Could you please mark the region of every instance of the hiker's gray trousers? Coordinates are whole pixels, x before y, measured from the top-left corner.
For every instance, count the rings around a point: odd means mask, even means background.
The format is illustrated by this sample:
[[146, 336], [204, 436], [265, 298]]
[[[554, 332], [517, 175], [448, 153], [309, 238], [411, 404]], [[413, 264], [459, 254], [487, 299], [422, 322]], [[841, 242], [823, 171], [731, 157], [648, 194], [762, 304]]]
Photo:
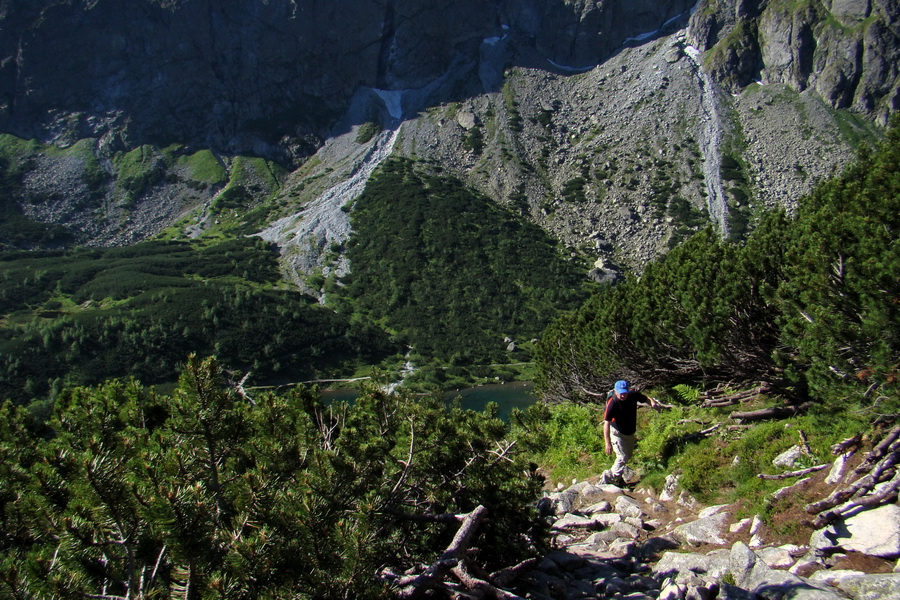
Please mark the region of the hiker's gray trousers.
[[611, 426], [610, 431], [611, 444], [613, 448], [616, 458], [609, 472], [614, 476], [619, 477], [624, 476], [625, 466], [632, 456], [636, 442], [636, 437], [634, 434], [630, 435], [623, 434], [617, 431], [616, 428]]

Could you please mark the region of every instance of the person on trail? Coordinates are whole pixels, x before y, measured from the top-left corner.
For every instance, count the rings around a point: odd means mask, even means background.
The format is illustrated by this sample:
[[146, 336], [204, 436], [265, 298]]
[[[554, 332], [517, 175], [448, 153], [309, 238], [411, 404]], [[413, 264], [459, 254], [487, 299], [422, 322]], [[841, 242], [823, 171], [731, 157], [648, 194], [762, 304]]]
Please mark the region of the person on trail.
[[656, 399], [630, 389], [629, 381], [619, 380], [608, 394], [604, 415], [604, 429], [605, 449], [606, 455], [615, 452], [616, 458], [612, 466], [601, 475], [601, 483], [611, 483], [622, 486], [625, 482], [626, 466], [632, 455], [636, 443], [637, 407], [638, 403], [647, 403], [653, 408], [657, 407]]

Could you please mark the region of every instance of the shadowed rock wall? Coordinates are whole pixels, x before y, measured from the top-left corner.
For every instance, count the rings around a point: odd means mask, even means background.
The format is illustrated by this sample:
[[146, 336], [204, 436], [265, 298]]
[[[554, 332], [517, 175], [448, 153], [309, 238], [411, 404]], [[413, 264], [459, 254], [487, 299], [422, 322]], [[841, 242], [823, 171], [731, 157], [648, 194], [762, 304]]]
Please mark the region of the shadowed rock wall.
[[290, 161], [311, 152], [359, 85], [391, 89], [419, 88], [439, 77], [458, 61], [476, 62], [485, 37], [512, 34], [520, 45], [564, 65], [596, 64], [618, 48], [629, 35], [649, 31], [693, 5], [693, 0], [574, 0], [267, 0], [6, 0], [0, 4], [0, 130], [59, 143], [86, 137], [105, 137], [103, 143], [117, 150], [146, 142], [161, 144], [175, 141], [213, 148], [228, 153], [247, 152]]

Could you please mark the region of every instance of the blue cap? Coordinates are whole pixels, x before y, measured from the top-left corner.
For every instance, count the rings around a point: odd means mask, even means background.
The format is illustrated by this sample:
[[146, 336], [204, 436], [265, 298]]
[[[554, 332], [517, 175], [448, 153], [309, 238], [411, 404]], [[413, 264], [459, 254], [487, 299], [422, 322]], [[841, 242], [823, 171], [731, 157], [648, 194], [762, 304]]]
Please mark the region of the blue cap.
[[621, 394], [624, 393], [629, 393], [629, 385], [628, 381], [624, 380], [620, 380], [616, 382], [614, 387], [615, 391]]

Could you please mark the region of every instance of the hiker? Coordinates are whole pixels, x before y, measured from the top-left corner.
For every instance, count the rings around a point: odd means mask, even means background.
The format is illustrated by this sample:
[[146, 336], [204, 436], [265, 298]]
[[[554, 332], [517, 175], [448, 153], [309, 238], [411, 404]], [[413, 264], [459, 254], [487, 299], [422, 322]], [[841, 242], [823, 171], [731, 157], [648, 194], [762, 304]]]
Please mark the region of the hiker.
[[636, 441], [637, 403], [647, 403], [653, 408], [657, 407], [656, 399], [630, 389], [629, 381], [619, 380], [608, 394], [604, 415], [604, 429], [605, 449], [606, 455], [615, 452], [616, 458], [612, 466], [601, 475], [601, 483], [611, 483], [621, 486], [625, 483], [626, 466], [632, 455]]

